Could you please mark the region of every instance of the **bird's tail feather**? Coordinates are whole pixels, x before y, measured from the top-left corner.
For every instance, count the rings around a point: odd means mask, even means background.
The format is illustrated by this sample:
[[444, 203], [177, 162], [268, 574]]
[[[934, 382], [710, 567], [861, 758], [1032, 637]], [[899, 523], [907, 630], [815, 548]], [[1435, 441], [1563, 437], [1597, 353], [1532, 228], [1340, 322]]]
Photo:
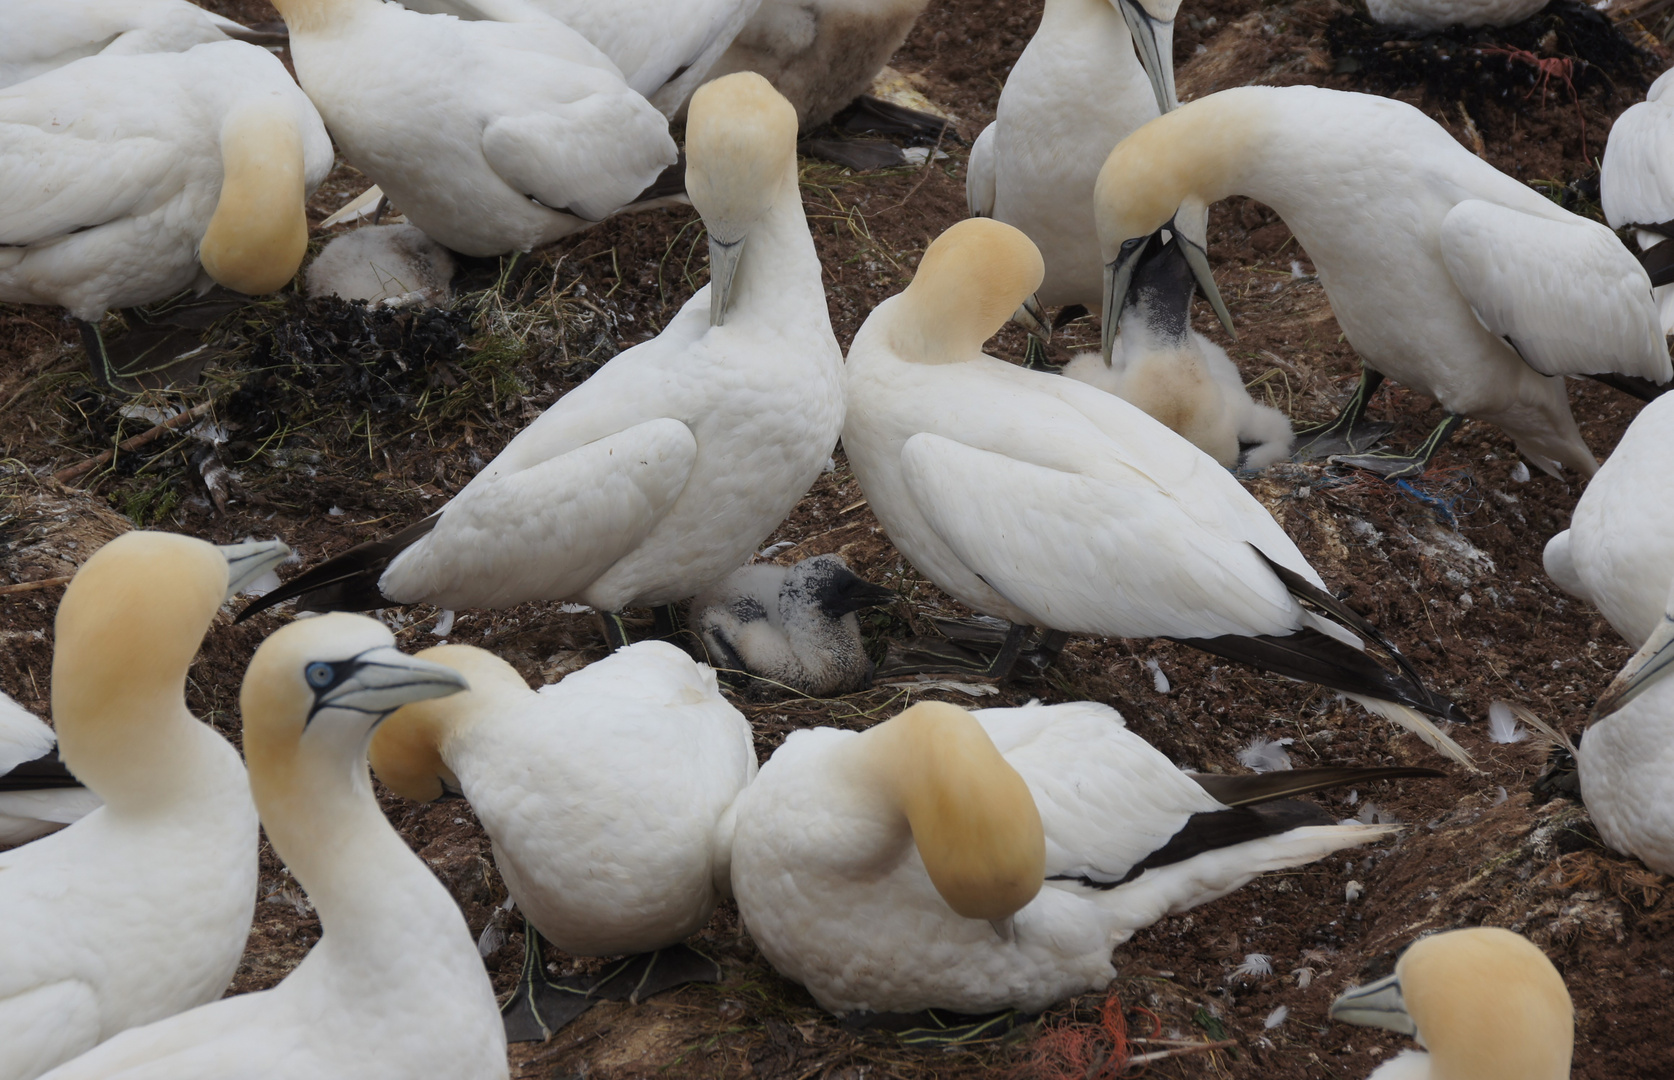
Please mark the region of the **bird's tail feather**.
[[307, 571], [249, 604], [238, 615], [235, 621], [241, 622], [288, 599], [302, 597], [301, 609], [320, 611], [361, 611], [391, 606], [397, 603], [379, 592], [378, 582], [392, 560], [431, 531], [441, 516], [439, 511], [390, 537], [361, 544]]
[[1438, 778], [1447, 775], [1440, 770], [1421, 767], [1373, 767], [1365, 768], [1326, 766], [1246, 774], [1188, 774], [1216, 800], [1229, 807], [1239, 807], [1316, 792], [1336, 787], [1364, 784], [1398, 778]]
[[1472, 772], [1479, 772], [1471, 755], [1420, 712], [1401, 703], [1383, 698], [1350, 694], [1346, 695], [1374, 714], [1381, 716], [1413, 733], [1429, 746]]

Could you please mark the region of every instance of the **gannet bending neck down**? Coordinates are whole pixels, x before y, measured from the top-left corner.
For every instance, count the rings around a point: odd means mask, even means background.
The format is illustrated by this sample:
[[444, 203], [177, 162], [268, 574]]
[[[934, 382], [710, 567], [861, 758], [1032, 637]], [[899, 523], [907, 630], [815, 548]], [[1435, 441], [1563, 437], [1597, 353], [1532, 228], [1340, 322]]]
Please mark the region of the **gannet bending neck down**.
[[1409, 1050], [1375, 1069], [1370, 1080], [1569, 1080], [1574, 1036], [1574, 1008], [1563, 979], [1540, 949], [1522, 936], [1501, 928], [1476, 927], [1435, 934], [1416, 941], [1401, 955], [1393, 975], [1340, 995], [1331, 1007], [1332, 1020], [1387, 1029], [1416, 1038], [1429, 1052]]
[[350, 1076], [379, 1080], [431, 1075], [473, 1080], [502, 1080], [508, 1075], [504, 1040], [490, 984], [456, 901], [382, 816], [368, 778], [366, 753], [376, 725], [402, 704], [458, 691], [464, 683], [456, 671], [400, 654], [385, 626], [362, 616], [337, 614], [284, 626], [265, 641], [251, 660], [240, 695], [252, 792], [267, 836], [320, 915], [323, 936], [302, 962], [274, 989], [221, 1000], [125, 1034], [51, 1073], [53, 1080], [89, 1080], [140, 1075], [206, 1080], [234, 1075], [271, 1080]]
[[[746, 73], [711, 82], [694, 94], [687, 132], [688, 190], [708, 229], [712, 281], [683, 306], [661, 335], [614, 358], [525, 429], [441, 511], [391, 538], [352, 549], [273, 591], [239, 617], [301, 594], [307, 607], [349, 609], [427, 602], [450, 608], [508, 606], [530, 600], [578, 600], [606, 613], [682, 600], [741, 565], [796, 504], [827, 461], [842, 425], [841, 354], [831, 331], [821, 272], [798, 192], [794, 113], [760, 76]], [[619, 619], [606, 618], [613, 645], [627, 642]]]
[[[1313, 260], [1343, 332], [1367, 365], [1367, 378], [1338, 422], [1299, 435], [1297, 442], [1351, 451], [1346, 462], [1396, 476], [1422, 471], [1437, 447], [1467, 415], [1502, 427], [1536, 466], [1554, 474], [1562, 464], [1590, 477], [1598, 468], [1571, 415], [1561, 375], [1614, 372], [1666, 383], [1672, 372], [1646, 273], [1606, 227], [1576, 216], [1478, 159], [1417, 108], [1385, 98], [1302, 86], [1238, 88], [1210, 95], [1152, 121], [1116, 147], [1100, 174], [1096, 196], [1100, 236], [1116, 253], [1109, 265], [1110, 310], [1118, 310], [1130, 267], [1151, 235], [1177, 219], [1192, 220], [1214, 202], [1237, 193], [1259, 199], [1277, 211]], [[1385, 375], [1436, 398], [1449, 415], [1417, 452], [1408, 456], [1361, 454], [1356, 429], [1366, 398]], [[1206, 294], [1215, 295], [1205, 260], [1197, 277]]]
[[0, 849], [14, 847], [67, 826], [103, 804], [99, 797], [74, 779], [58, 758], [55, 735], [47, 725], [7, 695], [0, 693]]
[[1090, 702], [968, 712], [950, 704], [926, 701], [862, 733], [821, 727], [793, 732], [736, 801], [731, 841], [733, 890], [750, 935], [778, 971], [804, 984], [822, 1006], [834, 1012], [912, 1012], [931, 1007], [978, 1014], [1012, 1007], [1034, 1013], [1067, 996], [1104, 987], [1113, 976], [1111, 949], [1140, 928], [1230, 892], [1262, 872], [1307, 863], [1334, 851], [1391, 835], [1390, 826], [1336, 825], [1322, 808], [1292, 801], [1248, 805], [1319, 787], [1308, 782], [1247, 798], [1229, 790], [1247, 780], [1265, 786], [1271, 777], [1223, 777], [1223, 802], [1129, 730], [1115, 710]]
[[61, 831], [0, 856], [0, 1079], [29, 1080], [135, 1025], [145, 1024], [221, 997], [239, 964], [253, 913], [257, 878], [257, 822], [242, 762], [226, 740], [187, 711], [184, 694], [188, 668], [223, 600], [290, 554], [283, 544], [267, 542], [220, 549], [185, 536], [137, 531], [118, 536], [92, 555], [68, 585], [56, 617], [51, 698], [62, 760], [105, 805]]
[[[1421, 714], [1452, 718], [1456, 706], [1423, 687], [1414, 672], [1365, 620], [1326, 592], [1318, 575], [1269, 513], [1215, 461], [1134, 406], [1079, 382], [1016, 367], [983, 354], [982, 346], [1041, 279], [1041, 258], [1022, 232], [994, 220], [966, 219], [931, 243], [909, 288], [877, 307], [853, 340], [845, 370], [849, 409], [842, 442], [862, 490], [897, 549], [943, 590], [975, 610], [1013, 622], [1009, 653], [1031, 626], [1112, 637], [1169, 637], [1228, 658], [1339, 690], [1378, 714], [1394, 720], [1462, 763], [1470, 758]], [[1373, 637], [1400, 663], [1399, 674], [1366, 657], [1361, 636]]]
[[[400, 796], [428, 801], [453, 790], [466, 796], [493, 841], [496, 864], [526, 921], [525, 964], [517, 991], [505, 1007], [505, 1030], [512, 1041], [543, 1040], [601, 998], [634, 994], [640, 999], [686, 981], [719, 979], [717, 966], [679, 943], [708, 923], [718, 900], [730, 894], [727, 858], [716, 842], [716, 824], [757, 770], [749, 723], [719, 695], [714, 673], [668, 642], [648, 641], [631, 645], [535, 693], [509, 664], [478, 648], [450, 645], [425, 650], [419, 657], [454, 668], [472, 684], [468, 692], [404, 707], [379, 730], [372, 744], [372, 765], [379, 778]], [[597, 979], [548, 977], [541, 949], [542, 936], [569, 954], [591, 956], [637, 954]]]

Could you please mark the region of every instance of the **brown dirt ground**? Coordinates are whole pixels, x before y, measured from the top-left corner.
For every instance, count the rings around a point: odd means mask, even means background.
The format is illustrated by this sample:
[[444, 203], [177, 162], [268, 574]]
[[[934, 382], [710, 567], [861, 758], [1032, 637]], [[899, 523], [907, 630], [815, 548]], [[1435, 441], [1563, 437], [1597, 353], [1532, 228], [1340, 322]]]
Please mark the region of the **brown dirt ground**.
[[[1668, 879], [1601, 848], [1583, 810], [1563, 801], [1534, 807], [1526, 793], [1545, 756], [1536, 742], [1496, 746], [1474, 725], [1455, 734], [1485, 765], [1482, 776], [1396, 782], [1362, 794], [1410, 827], [1398, 841], [1260, 880], [1224, 899], [1154, 926], [1117, 950], [1119, 996], [1134, 1034], [1196, 1040], [1227, 1035], [1237, 1047], [1152, 1064], [1158, 1076], [1361, 1077], [1407, 1042], [1382, 1031], [1327, 1024], [1326, 1006], [1343, 987], [1383, 974], [1418, 931], [1483, 923], [1510, 926], [1539, 942], [1565, 975], [1577, 1006], [1576, 1078], [1603, 1080], [1674, 1076], [1674, 892]], [[14, 583], [62, 575], [133, 518], [225, 542], [251, 534], [284, 536], [310, 563], [421, 514], [458, 489], [517, 429], [609, 355], [654, 333], [704, 276], [700, 225], [689, 208], [618, 219], [544, 252], [513, 299], [474, 315], [477, 333], [429, 412], [319, 414], [262, 444], [235, 431], [226, 459], [238, 475], [224, 513], [208, 501], [187, 440], [163, 440], [65, 488], [49, 474], [109, 446], [119, 425], [89, 385], [71, 325], [51, 309], [0, 307], [0, 567]], [[1426, 478], [1406, 489], [1312, 465], [1278, 467], [1249, 483], [1335, 588], [1401, 645], [1438, 688], [1481, 717], [1494, 697], [1514, 698], [1574, 730], [1629, 651], [1598, 614], [1552, 587], [1539, 564], [1543, 541], [1568, 522], [1580, 485], [1543, 476], [1517, 483], [1512, 443], [1493, 427], [1468, 422]], [[728, 906], [699, 937], [699, 946], [722, 960], [726, 980], [633, 1005], [602, 1004], [548, 1044], [512, 1048], [516, 1077], [761, 1076], [795, 1080], [1038, 1074], [1029, 1030], [1002, 1044], [934, 1054], [844, 1029], [764, 963]], [[1116, 704], [1135, 728], [1183, 766], [1229, 772], [1252, 736], [1289, 737], [1297, 764], [1438, 764], [1425, 747], [1328, 694], [1231, 666], [1164, 642], [1076, 640], [1046, 677], [1019, 680], [982, 704], [1091, 699]], [[1307, 258], [1267, 209], [1237, 198], [1215, 208], [1210, 239], [1217, 276], [1241, 331], [1232, 356], [1299, 423], [1327, 418], [1351, 386], [1356, 367], [1319, 286], [1290, 272]], [[925, 168], [856, 176], [813, 161], [803, 165], [804, 198], [825, 264], [833, 324], [845, 343], [873, 305], [903, 286], [927, 241], [963, 215], [964, 146], [948, 142], [949, 159]], [[1176, 50], [1182, 99], [1250, 81], [1359, 87], [1333, 65], [1322, 30], [1347, 8], [1335, 0], [1254, 5], [1252, 0], [1194, 0], [1180, 16]], [[894, 62], [958, 116], [966, 140], [990, 120], [1004, 76], [1038, 21], [1040, 1], [935, 0]], [[958, 608], [915, 574], [884, 539], [838, 454], [836, 472], [824, 476], [773, 538], [797, 542], [780, 560], [833, 551], [908, 598], [870, 628], [897, 632]], [[1468, 111], [1412, 88], [1397, 91], [1515, 176], [1562, 183], [1588, 175], [1575, 107], [1560, 94]], [[461, 802], [422, 807], [385, 796], [389, 818], [454, 892], [477, 933], [505, 895], [482, 832]], [[531, 679], [551, 680], [604, 654], [592, 618], [531, 604], [510, 611], [461, 613], [451, 638], [498, 650]], [[320, 935], [318, 920], [264, 848], [263, 897], [234, 993], [273, 985]], [[0, 597], [0, 686], [37, 712], [47, 712], [55, 587]], [[236, 688], [245, 660], [280, 618], [268, 614], [244, 626], [216, 625], [190, 678], [191, 706], [236, 743]], [[907, 691], [884, 687], [832, 701], [739, 702], [755, 724], [764, 757], [793, 728], [822, 722], [862, 727], [900, 709]], [[1590, 445], [1607, 454], [1638, 405], [1591, 383], [1574, 383], [1572, 401]], [[1439, 415], [1431, 401], [1395, 387], [1374, 408], [1401, 423], [1393, 442], [1414, 444]], [[1579, 101], [1593, 155], [1634, 90], [1592, 94]], [[522, 937], [514, 928], [486, 964], [502, 992], [514, 981]], [[313, 201], [316, 222], [364, 183], [344, 166]], [[263, 0], [226, 0], [208, 5], [255, 24], [275, 18]], [[1086, 1024], [1102, 994], [1056, 1008], [1046, 1025]], [[398, 634], [421, 648], [435, 612], [416, 608]], [[1271, 977], [1233, 976], [1243, 956], [1271, 955]], [[232, 372], [258, 332], [222, 335]], [[213, 367], [205, 387], [173, 398], [193, 402], [229, 384]], [[1009, 329], [992, 346], [1000, 355], [1021, 356], [1021, 338]], [[1057, 347], [1091, 345], [1089, 325], [1076, 323]], [[1145, 661], [1159, 662], [1173, 689], [1155, 692]], [[1262, 1022], [1281, 1004], [1289, 1019], [1270, 1030]], [[509, 352], [482, 331], [521, 338]]]

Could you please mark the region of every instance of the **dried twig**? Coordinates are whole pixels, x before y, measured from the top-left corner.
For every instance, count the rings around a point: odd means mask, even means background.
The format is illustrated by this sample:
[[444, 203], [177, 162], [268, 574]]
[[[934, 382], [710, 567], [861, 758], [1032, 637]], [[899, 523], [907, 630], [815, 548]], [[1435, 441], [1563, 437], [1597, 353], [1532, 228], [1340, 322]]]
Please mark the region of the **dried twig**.
[[1127, 1059], [1124, 1069], [1176, 1056], [1192, 1053], [1229, 1048], [1237, 1045], [1236, 1040], [1224, 1040], [1212, 1042], [1199, 1043], [1133, 1056]]
[[110, 462], [117, 452], [130, 451], [153, 441], [165, 433], [200, 419], [210, 412], [214, 402], [206, 402], [174, 416], [140, 434], [122, 442], [115, 448], [55, 472], [52, 478], [61, 483], [68, 483]]
[[65, 585], [71, 581], [72, 576], [61, 576], [41, 579], [4, 586], [0, 586], [0, 595], [9, 595], [29, 592], [56, 586]]

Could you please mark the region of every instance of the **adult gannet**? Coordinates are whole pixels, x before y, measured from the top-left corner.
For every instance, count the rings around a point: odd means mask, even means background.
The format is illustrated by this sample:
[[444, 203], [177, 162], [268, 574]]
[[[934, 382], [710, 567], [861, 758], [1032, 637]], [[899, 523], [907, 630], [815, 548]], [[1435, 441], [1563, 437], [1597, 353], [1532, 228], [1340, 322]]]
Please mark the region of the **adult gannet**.
[[[709, 230], [712, 281], [685, 304], [660, 336], [617, 356], [527, 427], [441, 511], [387, 540], [353, 549], [269, 593], [240, 617], [300, 594], [309, 607], [354, 609], [430, 601], [446, 608], [507, 606], [533, 599], [574, 599], [610, 614], [635, 605], [667, 605], [685, 598], [742, 564], [803, 495], [826, 462], [842, 425], [841, 353], [831, 331], [818, 261], [797, 190], [794, 111], [761, 77], [744, 72], [707, 84], [694, 95], [687, 131], [688, 189]], [[627, 642], [618, 618], [606, 618], [613, 645]]]
[[290, 554], [283, 544], [268, 542], [221, 548], [178, 535], [135, 530], [113, 539], [90, 557], [67, 587], [56, 616], [52, 687], [53, 712], [63, 762], [106, 804], [72, 825], [0, 856], [0, 1080], [30, 1080], [121, 1032], [213, 1000], [223, 994], [238, 965], [254, 910], [257, 875], [257, 820], [241, 760], [224, 738], [188, 713], [183, 696], [188, 667], [222, 602]]
[[330, 296], [399, 306], [410, 304], [445, 306], [451, 299], [451, 283], [456, 263], [448, 251], [411, 225], [371, 225], [358, 228], [328, 242], [306, 269], [305, 284], [309, 297]]
[[1674, 436], [1674, 394], [1648, 403], [1626, 430], [1620, 442], [1585, 489], [1573, 510], [1570, 527], [1550, 538], [1542, 556], [1547, 573], [1564, 591], [1592, 603], [1628, 643], [1637, 647], [1648, 639], [1663, 617], [1662, 600], [1674, 575], [1674, 482], [1660, 461]]
[[55, 735], [47, 725], [7, 695], [0, 693], [0, 849], [16, 846], [55, 831], [82, 818], [102, 804], [100, 798], [73, 777], [58, 758]]
[[470, 683], [469, 692], [400, 709], [375, 735], [370, 755], [377, 777], [398, 795], [426, 802], [452, 790], [466, 796], [493, 842], [495, 862], [526, 922], [524, 970], [505, 1016], [507, 1035], [514, 1041], [545, 1039], [591, 1005], [598, 980], [548, 978], [540, 948], [542, 934], [566, 953], [589, 956], [634, 954], [631, 979], [613, 967], [609, 974], [643, 997], [696, 977], [718, 980], [715, 963], [678, 944], [708, 923], [718, 900], [731, 894], [725, 852], [715, 844], [716, 823], [757, 770], [750, 725], [719, 693], [714, 673], [668, 642], [650, 641], [632, 645], [534, 692], [508, 663], [471, 646], [442, 645], [417, 655], [456, 670]]
[[1275, 408], [1252, 400], [1240, 373], [1224, 349], [1190, 328], [1190, 307], [1196, 287], [1182, 240], [1152, 238], [1128, 295], [1121, 333], [1105, 337], [1106, 353], [1083, 353], [1064, 366], [1062, 374], [1126, 399], [1188, 440], [1224, 466], [1259, 470], [1289, 455], [1293, 432], [1288, 418]]
[[62, 305], [78, 320], [97, 374], [109, 379], [108, 361], [94, 324], [110, 309], [156, 302], [195, 285], [202, 291], [216, 282], [240, 293], [268, 293], [291, 281], [308, 245], [304, 201], [333, 165], [332, 147], [319, 116], [276, 57], [257, 46], [226, 40], [175, 53], [90, 56], [0, 91], [0, 302]]
[[742, 567], [692, 598], [690, 614], [712, 662], [725, 669], [752, 675], [812, 696], [835, 696], [869, 686], [873, 668], [863, 646], [855, 611], [895, 602], [897, 593], [858, 578], [839, 555], [819, 555], [787, 567], [763, 563]]
[[1674, 98], [1666, 102], [1662, 98], [1674, 84], [1674, 68], [1658, 77], [1649, 88], [1646, 99], [1629, 107], [1613, 122], [1600, 168], [1599, 180], [1601, 204], [1607, 221], [1613, 229], [1632, 228], [1659, 305], [1663, 332], [1674, 333], [1674, 280], [1674, 245], [1660, 246], [1674, 231], [1674, 170], [1669, 159], [1674, 156], [1674, 138], [1668, 133], [1674, 118]]
[[121, 1035], [49, 1074], [53, 1080], [160, 1077], [182, 1080], [219, 1080], [230, 1075], [267, 1080], [314, 1080], [321, 1077], [394, 1080], [430, 1075], [468, 1080], [502, 1080], [508, 1075], [505, 1041], [492, 989], [456, 900], [383, 817], [367, 776], [366, 753], [376, 725], [402, 704], [456, 692], [465, 684], [454, 670], [403, 655], [384, 625], [358, 615], [336, 614], [286, 625], [268, 638], [252, 657], [240, 695], [251, 786], [266, 835], [320, 915], [323, 936], [302, 962], [274, 989], [225, 999]]
[[1450, 27], [1509, 26], [1527, 19], [1545, 7], [1549, 0], [1367, 0], [1367, 9], [1372, 19], [1378, 23], [1423, 31], [1438, 31]]
[[10, 86], [87, 56], [184, 51], [199, 44], [236, 38], [261, 43], [271, 37], [208, 11], [186, 0], [0, 0], [0, 20], [7, 31], [0, 39], [0, 87]]
[[[1279, 213], [1312, 259], [1343, 331], [1366, 365], [1360, 388], [1337, 421], [1297, 434], [1304, 452], [1329, 442], [1352, 453], [1342, 461], [1397, 477], [1422, 471], [1437, 448], [1468, 415], [1498, 424], [1534, 464], [1553, 474], [1564, 464], [1589, 477], [1598, 468], [1570, 413], [1562, 374], [1619, 373], [1665, 383], [1673, 374], [1645, 272], [1608, 229], [1570, 213], [1477, 158], [1416, 108], [1387, 98], [1303, 86], [1238, 88], [1210, 95], [1152, 121], [1118, 145], [1101, 171], [1095, 196], [1101, 240], [1117, 252], [1109, 264], [1107, 311], [1119, 311], [1134, 264], [1152, 234], [1166, 227], [1186, 243], [1201, 289], [1219, 303], [1196, 224], [1209, 204], [1237, 193], [1259, 199]], [[1436, 398], [1448, 415], [1414, 454], [1364, 454], [1356, 428], [1370, 393], [1385, 375]]]
[[[1008, 224], [968, 218], [931, 243], [909, 288], [876, 308], [853, 340], [845, 371], [848, 414], [842, 439], [851, 467], [879, 521], [899, 551], [944, 591], [977, 611], [1009, 620], [1014, 628], [987, 674], [1004, 675], [1030, 627], [1117, 637], [1167, 637], [1236, 660], [1336, 689], [1465, 764], [1470, 757], [1422, 716], [1452, 717], [1456, 706], [1430, 691], [1367, 622], [1324, 590], [1323, 582], [1275, 520], [1224, 468], [1133, 405], [1077, 381], [1035, 372], [983, 355], [981, 347], [1040, 281], [1042, 261], [1027, 237]], [[1374, 637], [1401, 664], [1400, 675], [1374, 663], [1355, 633]]]
[[1573, 1046], [1574, 1008], [1561, 976], [1537, 946], [1511, 930], [1475, 927], [1435, 934], [1410, 944], [1397, 963], [1395, 974], [1340, 995], [1331, 1007], [1331, 1019], [1388, 1029], [1414, 1037], [1428, 1052], [1409, 1050], [1378, 1067], [1368, 1080], [1568, 1080]]
[[[778, 971], [804, 984], [822, 1006], [834, 1012], [910, 1012], [935, 1007], [976, 1014], [1012, 1007], [1033, 1013], [1069, 995], [1104, 987], [1114, 975], [1110, 950], [1143, 926], [1231, 892], [1262, 872], [1305, 863], [1392, 834], [1390, 826], [1338, 825], [1323, 808], [1293, 801], [1250, 807], [1230, 788], [1244, 778], [1216, 777], [1224, 786], [1218, 799], [1129, 730], [1114, 709], [1090, 702], [969, 712], [944, 702], [923, 702], [864, 732], [821, 728], [793, 731], [732, 808], [731, 863], [734, 895], [751, 937]], [[1292, 794], [1318, 787], [1293, 777]]]
[[929, 0], [764, 0], [711, 70], [714, 76], [750, 70], [767, 77], [795, 108], [799, 124], [805, 129], [818, 127], [862, 94], [902, 44]]
[[760, 5], [761, 0], [614, 0], [606, 5], [590, 0], [405, 0], [402, 6], [421, 12], [451, 14], [463, 19], [489, 19], [508, 22], [538, 21], [541, 17], [554, 17], [582, 35], [614, 63], [630, 87], [668, 117], [674, 116], [685, 104]]
[[553, 19], [511, 24], [423, 14], [377, 0], [280, 0], [275, 6], [286, 20], [295, 72], [347, 160], [379, 186], [415, 227], [456, 252], [478, 256], [523, 252], [586, 227], [633, 202], [677, 156], [664, 116], [625, 84], [613, 63], [575, 31]]

